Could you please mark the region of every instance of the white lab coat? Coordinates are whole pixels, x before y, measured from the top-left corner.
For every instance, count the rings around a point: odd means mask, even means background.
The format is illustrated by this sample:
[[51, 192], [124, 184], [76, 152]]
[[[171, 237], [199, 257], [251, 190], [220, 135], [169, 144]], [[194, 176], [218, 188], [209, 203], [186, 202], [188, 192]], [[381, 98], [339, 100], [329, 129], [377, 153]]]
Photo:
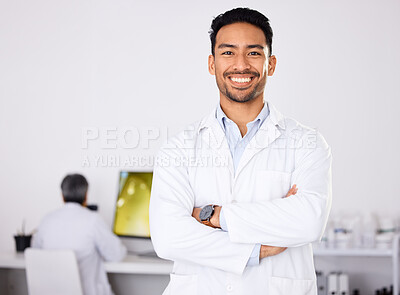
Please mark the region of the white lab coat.
[[63, 207], [48, 214], [42, 221], [37, 232], [33, 238], [32, 247], [46, 249], [69, 249], [74, 250], [77, 258], [83, 289], [85, 295], [113, 295], [103, 264], [103, 259], [107, 261], [118, 261], [123, 259], [126, 254], [126, 248], [120, 241], [118, 237], [113, 234], [97, 213], [91, 211], [77, 203], [66, 203]]
[[[317, 295], [317, 289], [311, 242], [319, 240], [325, 228], [331, 205], [331, 151], [324, 139], [318, 132], [280, 114], [270, 103], [270, 114], [244, 152], [235, 174], [229, 148], [222, 129], [215, 117], [215, 111], [199, 122], [190, 126], [169, 141], [160, 151], [154, 172], [150, 209], [150, 226], [152, 239], [156, 252], [160, 257], [174, 261], [173, 271], [165, 295], [227, 294], [300, 295]], [[191, 215], [193, 207], [201, 207], [207, 204], [217, 204], [223, 206], [228, 232], [206, 226], [196, 221]], [[245, 266], [256, 243], [288, 247], [282, 254], [262, 259], [258, 266]], [[297, 184], [298, 190], [297, 194], [288, 198], [283, 198], [293, 184]]]

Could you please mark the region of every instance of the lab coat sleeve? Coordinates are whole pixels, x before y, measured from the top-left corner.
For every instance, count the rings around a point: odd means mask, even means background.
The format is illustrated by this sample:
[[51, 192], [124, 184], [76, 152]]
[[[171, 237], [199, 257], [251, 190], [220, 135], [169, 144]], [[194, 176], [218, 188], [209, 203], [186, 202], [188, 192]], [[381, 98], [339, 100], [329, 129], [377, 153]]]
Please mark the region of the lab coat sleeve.
[[43, 242], [42, 240], [40, 228], [39, 229], [34, 235], [33, 234], [31, 245], [32, 248], [42, 248]]
[[119, 261], [123, 259], [126, 255], [127, 251], [125, 246], [121, 242], [119, 238], [114, 234], [111, 231], [102, 219], [96, 213], [94, 220], [93, 230], [94, 234], [94, 239], [97, 249], [102, 257], [106, 261]]
[[[321, 135], [317, 133], [315, 145], [310, 148], [306, 143], [308, 139], [302, 138], [300, 142], [303, 143], [295, 150], [295, 166], [291, 180], [291, 185], [296, 184], [298, 188], [297, 194], [286, 198], [277, 196], [271, 200], [252, 203], [237, 203], [224, 206], [224, 213], [231, 241], [243, 243], [258, 243], [275, 246], [295, 247], [319, 240], [324, 232], [331, 205], [331, 150]], [[306, 133], [304, 137], [310, 136]]]
[[150, 225], [151, 237], [156, 253], [162, 258], [170, 260], [188, 262], [239, 274], [244, 271], [255, 244], [237, 243], [230, 241], [228, 233], [218, 229], [211, 228], [200, 223], [191, 216], [194, 206], [195, 197], [189, 181], [187, 166], [176, 164], [175, 159], [181, 159], [185, 152], [181, 149], [164, 147], [160, 152], [154, 169], [152, 189], [150, 204]]

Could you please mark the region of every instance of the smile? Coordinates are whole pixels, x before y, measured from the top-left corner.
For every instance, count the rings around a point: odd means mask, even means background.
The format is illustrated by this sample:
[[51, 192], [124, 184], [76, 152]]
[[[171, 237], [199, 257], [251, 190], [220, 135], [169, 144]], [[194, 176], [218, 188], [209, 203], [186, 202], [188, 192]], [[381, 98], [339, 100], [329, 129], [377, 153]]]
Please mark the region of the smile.
[[228, 76], [229, 81], [231, 82], [232, 86], [236, 88], [243, 89], [243, 91], [246, 87], [246, 89], [251, 85], [254, 78], [254, 76], [241, 77], [239, 76]]
[[234, 82], [239, 83], [247, 83], [251, 81], [253, 79], [251, 78], [240, 78], [233, 77], [229, 78]]

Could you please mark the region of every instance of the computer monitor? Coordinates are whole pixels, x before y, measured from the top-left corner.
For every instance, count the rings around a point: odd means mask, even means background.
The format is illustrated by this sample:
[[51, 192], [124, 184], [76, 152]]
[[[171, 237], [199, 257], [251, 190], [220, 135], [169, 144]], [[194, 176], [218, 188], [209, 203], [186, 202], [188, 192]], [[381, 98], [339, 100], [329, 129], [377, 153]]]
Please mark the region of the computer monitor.
[[119, 177], [119, 184], [118, 197], [116, 203], [113, 230], [115, 234], [121, 237], [143, 238], [148, 239], [150, 238], [149, 216], [149, 206], [153, 172], [141, 172], [121, 171]]

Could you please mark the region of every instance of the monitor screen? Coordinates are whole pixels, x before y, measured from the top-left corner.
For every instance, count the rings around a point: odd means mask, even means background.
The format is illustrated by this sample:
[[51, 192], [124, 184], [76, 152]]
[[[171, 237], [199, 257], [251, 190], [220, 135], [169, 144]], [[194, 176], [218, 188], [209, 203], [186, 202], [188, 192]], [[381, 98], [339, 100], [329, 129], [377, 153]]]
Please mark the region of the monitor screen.
[[135, 172], [121, 171], [119, 179], [119, 188], [115, 214], [113, 231], [116, 235], [121, 236], [131, 237], [150, 238], [149, 217], [149, 206], [153, 172]]

